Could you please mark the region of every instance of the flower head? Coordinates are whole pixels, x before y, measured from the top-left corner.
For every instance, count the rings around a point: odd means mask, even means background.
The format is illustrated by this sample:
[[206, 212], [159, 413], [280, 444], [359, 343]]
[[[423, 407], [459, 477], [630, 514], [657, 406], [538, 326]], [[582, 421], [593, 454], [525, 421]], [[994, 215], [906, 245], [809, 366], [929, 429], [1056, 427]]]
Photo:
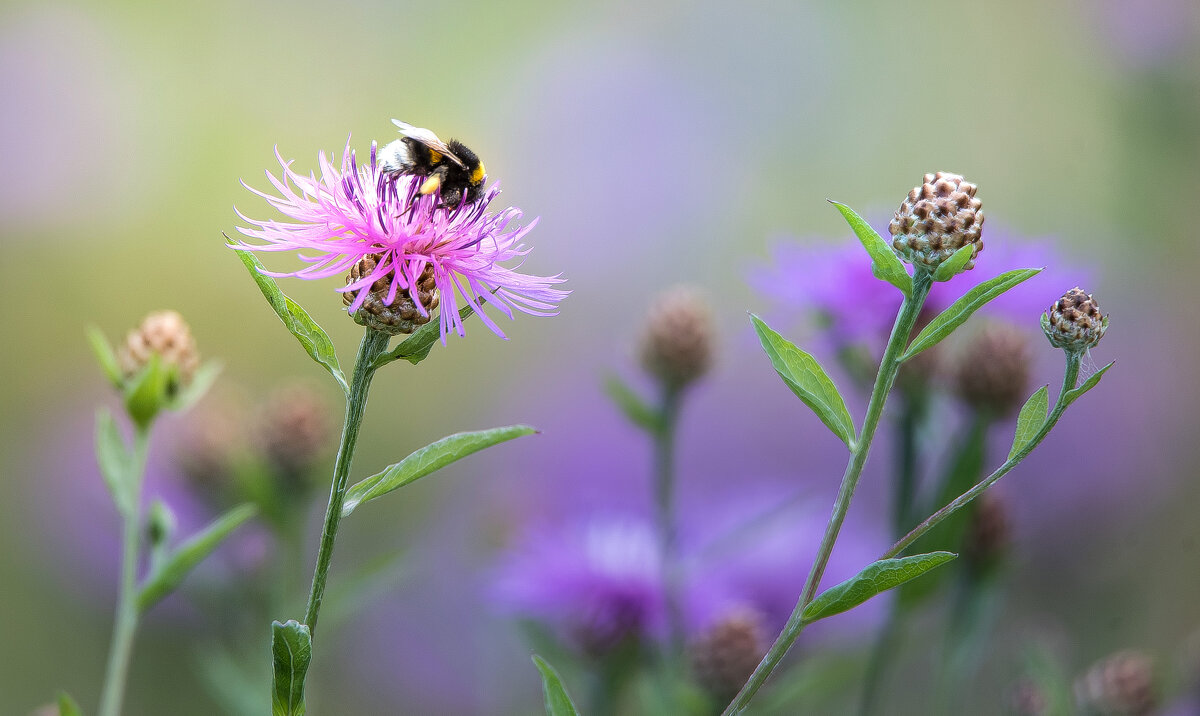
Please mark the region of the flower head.
[[893, 237], [892, 246], [899, 257], [906, 262], [932, 271], [962, 247], [972, 245], [975, 249], [965, 265], [965, 269], [973, 269], [976, 254], [983, 249], [981, 232], [985, 217], [981, 209], [981, 202], [976, 196], [976, 186], [966, 181], [961, 175], [945, 172], [939, 172], [924, 175], [922, 184], [912, 189], [895, 214], [888, 228]]
[[373, 142], [368, 163], [359, 164], [348, 140], [339, 169], [323, 152], [319, 156], [320, 176], [299, 174], [276, 152], [282, 169], [279, 177], [266, 173], [279, 197], [247, 187], [293, 221], [255, 220], [237, 212], [252, 227], [238, 227], [239, 232], [266, 244], [236, 243], [235, 248], [258, 251], [297, 251], [307, 267], [291, 272], [267, 272], [271, 276], [317, 279], [350, 274], [350, 281], [338, 290], [353, 296], [347, 310], [354, 316], [369, 300], [376, 308], [408, 301], [417, 315], [427, 318], [437, 303], [423, 284], [430, 274], [441, 304], [440, 325], [443, 342], [448, 332], [465, 333], [459, 314], [460, 300], [471, 306], [494, 333], [504, 337], [502, 330], [480, 310], [485, 299], [511, 319], [514, 309], [533, 315], [556, 315], [556, 304], [569, 293], [553, 287], [564, 279], [523, 274], [503, 263], [521, 259], [529, 250], [520, 242], [537, 222], [517, 226], [522, 211], [511, 207], [489, 213], [488, 205], [501, 191], [494, 183], [479, 201], [442, 208], [440, 194], [420, 195], [420, 178], [385, 173]]
[[685, 286], [677, 286], [658, 296], [651, 306], [644, 324], [640, 348], [642, 363], [647, 370], [666, 384], [681, 387], [691, 383], [707, 372], [712, 362], [715, 327], [712, 315], [699, 290]]
[[1098, 304], [1091, 295], [1076, 287], [1066, 292], [1042, 317], [1043, 329], [1051, 344], [1055, 347], [1070, 351], [1082, 351], [1098, 345], [1108, 326], [1108, 317], [1100, 311]]

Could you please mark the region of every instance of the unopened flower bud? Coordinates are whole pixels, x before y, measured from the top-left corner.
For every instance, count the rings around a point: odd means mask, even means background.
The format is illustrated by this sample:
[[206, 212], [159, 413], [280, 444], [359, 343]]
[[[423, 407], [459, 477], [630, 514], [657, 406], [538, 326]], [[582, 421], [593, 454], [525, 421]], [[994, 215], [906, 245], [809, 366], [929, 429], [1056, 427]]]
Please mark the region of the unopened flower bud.
[[[412, 333], [416, 328], [429, 322], [440, 301], [440, 294], [435, 282], [433, 265], [428, 263], [416, 281], [417, 297], [424, 312], [414, 302], [410, 289], [396, 288], [394, 296], [391, 295], [394, 269], [375, 281], [361, 306], [353, 315], [355, 322], [373, 329], [393, 335]], [[369, 254], [354, 264], [346, 278], [347, 284], [351, 284], [370, 274], [380, 260], [381, 254]], [[345, 306], [353, 305], [358, 291], [348, 291], [342, 294]]]
[[126, 380], [131, 379], [145, 367], [154, 355], [158, 356], [163, 368], [174, 367], [175, 380], [167, 386], [168, 394], [173, 394], [190, 382], [199, 364], [199, 354], [189, 328], [180, 314], [174, 311], [167, 310], [151, 313], [145, 318], [137, 329], [130, 331], [118, 352], [118, 363]]
[[754, 671], [767, 651], [767, 642], [762, 623], [762, 615], [753, 609], [741, 608], [726, 615], [689, 647], [689, 656], [693, 671], [700, 686], [718, 701], [724, 703], [734, 696]]
[[155, 500], [150, 509], [147, 516], [146, 529], [147, 539], [151, 546], [158, 546], [167, 544], [175, 533], [177, 522], [174, 514], [168, 506], [160, 500]]
[[1097, 345], [1108, 327], [1108, 317], [1101, 312], [1095, 299], [1077, 286], [1065, 293], [1042, 317], [1043, 329], [1052, 346], [1069, 351], [1082, 351]]
[[1099, 716], [1147, 716], [1155, 711], [1157, 706], [1152, 663], [1148, 656], [1138, 651], [1126, 650], [1114, 654], [1097, 663], [1075, 682], [1075, 695], [1081, 713]]
[[1005, 555], [1011, 539], [1011, 528], [1008, 505], [991, 490], [982, 494], [975, 502], [971, 522], [965, 535], [963, 547], [964, 556], [974, 565], [981, 566], [993, 564]]
[[647, 370], [668, 385], [681, 387], [701, 377], [710, 367], [713, 355], [714, 326], [712, 314], [698, 291], [689, 287], [675, 287], [660, 295], [651, 306], [645, 321], [640, 349], [642, 363]]
[[975, 410], [985, 412], [996, 417], [1003, 417], [1012, 413], [1021, 405], [1029, 383], [1031, 363], [1031, 351], [1028, 338], [1023, 331], [1007, 323], [990, 322], [976, 334], [959, 357], [955, 370], [955, 387], [960, 398]]
[[315, 391], [302, 384], [293, 384], [276, 390], [266, 401], [257, 418], [255, 427], [256, 443], [272, 468], [286, 479], [299, 479], [328, 451], [333, 434], [329, 417], [330, 407]]
[[892, 247], [902, 260], [931, 272], [963, 246], [975, 245], [974, 255], [966, 262], [964, 270], [973, 268], [976, 255], [983, 249], [981, 233], [985, 217], [981, 209], [981, 201], [975, 197], [977, 187], [959, 175], [945, 172], [924, 175], [922, 184], [911, 191], [897, 211], [889, 226], [893, 238]]

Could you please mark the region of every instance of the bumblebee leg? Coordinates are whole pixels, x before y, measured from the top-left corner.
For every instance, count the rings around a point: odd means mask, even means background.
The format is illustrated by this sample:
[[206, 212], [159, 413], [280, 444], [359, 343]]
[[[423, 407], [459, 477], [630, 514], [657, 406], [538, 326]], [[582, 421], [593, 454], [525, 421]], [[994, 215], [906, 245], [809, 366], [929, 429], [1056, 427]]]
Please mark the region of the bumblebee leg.
[[448, 173], [448, 168], [444, 163], [435, 169], [425, 180], [418, 191], [422, 195], [428, 195], [436, 192], [443, 183]]

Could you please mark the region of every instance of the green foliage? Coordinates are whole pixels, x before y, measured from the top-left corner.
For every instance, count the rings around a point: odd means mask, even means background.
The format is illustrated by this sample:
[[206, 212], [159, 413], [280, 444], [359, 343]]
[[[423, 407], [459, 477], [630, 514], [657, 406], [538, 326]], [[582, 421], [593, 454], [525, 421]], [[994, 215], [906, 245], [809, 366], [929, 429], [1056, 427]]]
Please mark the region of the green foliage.
[[974, 244], [968, 244], [960, 248], [948, 259], [939, 264], [933, 275], [933, 280], [940, 282], [948, 281], [965, 270], [965, 266], [968, 261], [975, 256], [976, 250]]
[[229, 510], [162, 558], [160, 564], [149, 573], [138, 593], [137, 607], [143, 613], [177, 588], [191, 570], [208, 556], [238, 527], [256, 514], [257, 508], [250, 504], [243, 504]]
[[170, 409], [176, 411], [182, 411], [192, 406], [206, 394], [213, 384], [223, 368], [223, 364], [219, 361], [207, 361], [195, 372], [190, 383], [176, 394], [168, 397], [164, 404]]
[[974, 287], [930, 322], [910, 344], [900, 360], [905, 361], [936, 344], [949, 335], [976, 311], [998, 296], [1040, 272], [1040, 269], [1019, 269], [1007, 272]]
[[97, 411], [96, 422], [95, 447], [97, 460], [102, 476], [118, 510], [124, 516], [129, 517], [134, 513], [136, 499], [131, 471], [133, 459], [110, 412], [106, 409], [102, 408]]
[[912, 280], [901, 261], [883, 238], [853, 210], [840, 202], [829, 201], [836, 207], [846, 220], [870, 256], [872, 263], [873, 276], [890, 283], [902, 291], [906, 296], [912, 293]]
[[[371, 367], [376, 369], [396, 360], [403, 359], [415, 365], [427, 358], [433, 348], [440, 340], [440, 321], [431, 321], [418, 328], [407, 338], [392, 350], [377, 357]], [[474, 313], [473, 307], [468, 305], [459, 310], [460, 320], [464, 321]]]
[[234, 249], [238, 256], [279, 318], [300, 343], [312, 359], [324, 367], [340, 385], [345, 392], [349, 393], [349, 387], [342, 371], [331, 340], [324, 330], [312, 319], [302, 307], [283, 293], [274, 279], [261, 273], [263, 266], [253, 254], [245, 250]]
[[532, 658], [542, 677], [546, 712], [547, 716], [579, 716], [579, 713], [565, 688], [557, 671], [548, 663], [538, 655], [534, 655]]
[[305, 715], [304, 687], [305, 677], [311, 661], [312, 643], [309, 627], [294, 620], [290, 620], [285, 623], [274, 621], [272, 625], [272, 652], [274, 667], [274, 673], [272, 683], [272, 716], [301, 716]]
[[458, 433], [437, 441], [414, 452], [398, 463], [391, 465], [383, 471], [359, 482], [348, 489], [342, 511], [343, 518], [352, 513], [360, 504], [384, 495], [480, 450], [515, 438], [536, 433], [537, 429], [524, 425], [515, 425], [480, 431]]
[[1022, 407], [1017, 417], [1014, 440], [1007, 459], [1012, 460], [1017, 453], [1031, 441], [1044, 424], [1047, 417], [1049, 404], [1047, 386], [1043, 386], [1033, 394]]
[[113, 386], [118, 389], [122, 388], [123, 378], [115, 353], [103, 333], [96, 326], [90, 326], [87, 330], [89, 343], [103, 372]]
[[647, 432], [656, 433], [663, 428], [663, 418], [659, 411], [650, 405], [621, 379], [612, 375], [605, 382], [605, 388], [607, 393], [630, 421]]
[[752, 313], [751, 318], [763, 348], [779, 375], [788, 386], [851, 450], [855, 449], [856, 430], [846, 405], [836, 386], [816, 360], [771, 329], [760, 319]]
[[71, 696], [65, 692], [60, 692], [57, 696], [57, 703], [59, 716], [83, 716], [82, 710]]
[[874, 596], [918, 577], [932, 569], [953, 559], [958, 555], [947, 552], [935, 552], [907, 557], [879, 560], [867, 566], [855, 576], [825, 591], [810, 603], [803, 611], [803, 621], [807, 624], [848, 610], [863, 603]]
[[1115, 362], [1110, 362], [1077, 387], [1067, 391], [1064, 400], [1064, 405], [1070, 405], [1087, 392], [1093, 388], [1099, 383], [1103, 376]]
[[143, 429], [149, 426], [168, 400], [168, 388], [173, 383], [177, 369], [173, 366], [163, 366], [160, 357], [153, 353], [144, 367], [123, 385], [124, 402], [127, 412], [136, 425]]

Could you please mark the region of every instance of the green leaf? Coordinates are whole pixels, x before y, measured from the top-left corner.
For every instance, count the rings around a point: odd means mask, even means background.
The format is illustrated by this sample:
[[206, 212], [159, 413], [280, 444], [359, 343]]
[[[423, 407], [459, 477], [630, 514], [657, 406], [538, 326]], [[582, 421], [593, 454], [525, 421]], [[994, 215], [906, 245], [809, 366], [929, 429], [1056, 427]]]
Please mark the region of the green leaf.
[[305, 676], [310, 664], [312, 647], [309, 627], [294, 620], [290, 620], [285, 623], [274, 621], [272, 625], [272, 651], [274, 666], [274, 673], [272, 687], [272, 716], [303, 716], [305, 712], [304, 691]]
[[[427, 358], [433, 348], [440, 340], [440, 321], [430, 321], [420, 327], [392, 350], [377, 357], [372, 364], [376, 369], [396, 360], [403, 359], [415, 365]], [[469, 305], [465, 305], [459, 312], [460, 320], [464, 321], [474, 313], [474, 309]], [[481, 296], [480, 301], [484, 300]]]
[[1115, 362], [1110, 362], [1090, 377], [1084, 383], [1073, 389], [1067, 391], [1065, 398], [1065, 405], [1069, 405], [1098, 384], [1103, 376]]
[[538, 655], [533, 655], [532, 659], [541, 674], [542, 678], [546, 712], [547, 716], [579, 716], [579, 713], [565, 688], [557, 671], [548, 663]]
[[82, 710], [71, 696], [65, 692], [59, 692], [57, 696], [57, 703], [59, 716], [83, 716]]
[[248, 503], [234, 507], [219, 517], [202, 530], [186, 540], [162, 559], [161, 565], [147, 576], [138, 593], [138, 609], [143, 613], [177, 588], [190, 571], [208, 556], [238, 527], [256, 514], [258, 508]]
[[976, 311], [995, 298], [1038, 273], [1043, 269], [1037, 269], [1019, 269], [1007, 272], [974, 287], [930, 322], [911, 343], [900, 360], [905, 361], [942, 340], [968, 319]]
[[948, 552], [935, 552], [926, 554], [875, 561], [855, 576], [825, 591], [804, 609], [802, 617], [805, 624], [852, 609], [876, 595], [905, 583], [955, 558], [955, 554]]
[[145, 428], [152, 422], [167, 400], [167, 388], [176, 370], [172, 365], [164, 368], [158, 354], [151, 354], [145, 366], [134, 376], [124, 384], [124, 399], [127, 412], [139, 427]]
[[194, 374], [191, 382], [177, 394], [169, 400], [168, 407], [176, 411], [182, 411], [192, 406], [206, 394], [213, 384], [223, 368], [223, 364], [219, 361], [207, 361]]
[[133, 459], [110, 412], [103, 408], [97, 411], [96, 420], [95, 449], [97, 460], [102, 476], [118, 510], [123, 516], [130, 516], [134, 512], [135, 502], [129, 475]]
[[770, 359], [776, 371], [788, 386], [852, 451], [855, 447], [856, 429], [845, 403], [836, 386], [815, 359], [775, 332], [755, 315], [751, 314], [751, 318], [763, 348]]
[[1043, 425], [1047, 417], [1049, 404], [1048, 397], [1048, 386], [1043, 386], [1028, 399], [1019, 412], [1017, 419], [1014, 440], [1007, 459], [1011, 460], [1016, 454], [1030, 442]]
[[352, 513], [360, 504], [384, 495], [480, 450], [519, 437], [536, 433], [536, 429], [526, 425], [514, 425], [480, 431], [458, 433], [441, 439], [414, 452], [398, 463], [391, 465], [383, 471], [359, 482], [348, 489], [342, 512], [343, 517]]
[[830, 200], [833, 205], [840, 211], [870, 256], [873, 275], [896, 286], [907, 296], [912, 291], [912, 281], [903, 264], [881, 236], [855, 212], [846, 205]]
[[947, 281], [965, 270], [966, 263], [974, 257], [976, 252], [976, 248], [974, 244], [967, 244], [959, 249], [948, 259], [939, 264], [933, 275], [934, 281], [943, 282]]
[[650, 433], [657, 433], [662, 427], [662, 418], [658, 410], [651, 406], [631, 388], [618, 377], [610, 376], [605, 382], [605, 389], [609, 396], [617, 405], [630, 421]]
[[263, 266], [253, 254], [241, 249], [234, 249], [238, 256], [247, 269], [272, 308], [287, 328], [297, 339], [312, 359], [324, 367], [348, 394], [349, 389], [346, 379], [340, 367], [333, 344], [326, 332], [312, 319], [302, 307], [282, 292], [274, 279], [261, 273]]
[[123, 381], [123, 376], [113, 349], [101, 331], [96, 326], [89, 326], [87, 330], [88, 340], [102, 370], [114, 387], [121, 389]]

